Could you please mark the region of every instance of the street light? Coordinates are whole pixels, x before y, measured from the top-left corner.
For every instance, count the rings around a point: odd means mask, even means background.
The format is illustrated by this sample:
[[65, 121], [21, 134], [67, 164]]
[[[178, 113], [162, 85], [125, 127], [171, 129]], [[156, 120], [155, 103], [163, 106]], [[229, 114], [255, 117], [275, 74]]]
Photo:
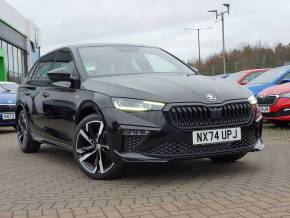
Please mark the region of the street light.
[[224, 74], [226, 74], [226, 56], [225, 45], [224, 28], [224, 14], [228, 14], [229, 15], [230, 8], [230, 4], [226, 3], [225, 3], [221, 5], [225, 6], [227, 9], [227, 10], [220, 13], [219, 14], [217, 10], [210, 10], [207, 12], [214, 13], [215, 13], [216, 17], [216, 19], [217, 21], [219, 17], [221, 17], [222, 27], [222, 37], [223, 53], [223, 60]]
[[198, 64], [199, 62], [199, 67], [200, 69], [201, 61], [201, 54], [200, 49], [201, 51], [200, 46], [200, 31], [203, 30], [208, 30], [212, 28], [213, 27], [209, 27], [205, 28], [184, 28], [184, 30], [195, 31], [197, 31], [198, 35], [198, 51], [199, 59]]

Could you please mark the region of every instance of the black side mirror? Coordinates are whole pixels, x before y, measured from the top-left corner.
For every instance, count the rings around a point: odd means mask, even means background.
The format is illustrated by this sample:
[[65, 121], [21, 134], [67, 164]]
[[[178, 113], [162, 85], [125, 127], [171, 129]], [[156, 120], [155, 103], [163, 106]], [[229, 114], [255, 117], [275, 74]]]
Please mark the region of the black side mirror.
[[70, 81], [72, 80], [71, 77], [71, 72], [70, 72], [63, 68], [59, 68], [52, 70], [47, 73], [47, 75], [49, 79], [50, 80], [54, 82], [66, 81]]
[[290, 79], [281, 79], [283, 80], [279, 81], [279, 84], [284, 84], [290, 82]]

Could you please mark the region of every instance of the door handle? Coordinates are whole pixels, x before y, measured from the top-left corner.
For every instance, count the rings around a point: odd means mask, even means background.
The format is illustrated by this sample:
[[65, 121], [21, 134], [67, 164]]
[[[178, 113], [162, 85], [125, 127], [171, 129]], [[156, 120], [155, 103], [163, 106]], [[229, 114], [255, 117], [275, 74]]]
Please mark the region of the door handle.
[[42, 96], [46, 98], [49, 97], [49, 93], [48, 92], [44, 92], [43, 91]]

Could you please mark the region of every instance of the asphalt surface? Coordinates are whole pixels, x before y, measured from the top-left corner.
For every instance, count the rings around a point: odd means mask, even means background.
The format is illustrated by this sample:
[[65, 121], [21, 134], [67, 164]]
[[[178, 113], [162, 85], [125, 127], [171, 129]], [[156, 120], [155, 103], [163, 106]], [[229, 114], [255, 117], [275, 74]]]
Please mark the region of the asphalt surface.
[[111, 181], [95, 181], [85, 176], [78, 168], [74, 162], [72, 154], [44, 144], [38, 153], [30, 154], [24, 154], [19, 150], [15, 130], [8, 128], [0, 128], [0, 218], [9, 217], [290, 217], [290, 127], [281, 129], [269, 124], [264, 127], [263, 138], [267, 147], [263, 152], [250, 153], [238, 162], [231, 164], [215, 164], [206, 159], [167, 164], [133, 165], [129, 167], [121, 178]]

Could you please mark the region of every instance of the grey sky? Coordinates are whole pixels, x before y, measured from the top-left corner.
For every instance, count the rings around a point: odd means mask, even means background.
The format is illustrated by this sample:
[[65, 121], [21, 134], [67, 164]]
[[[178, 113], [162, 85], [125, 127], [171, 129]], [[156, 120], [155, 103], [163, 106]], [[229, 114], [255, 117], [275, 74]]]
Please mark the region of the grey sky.
[[[215, 23], [214, 15], [206, 12], [211, 9], [225, 9], [220, 5], [226, 1], [213, 0], [102, 0], [7, 0], [16, 9], [39, 26], [42, 32], [42, 51], [46, 52], [54, 48], [67, 44], [87, 42], [123, 42], [154, 45], [164, 48], [181, 58], [185, 60], [197, 57], [197, 51], [196, 32], [193, 39], [193, 32], [183, 31], [184, 27], [204, 27], [213, 26], [212, 30], [206, 30], [201, 33], [202, 58], [221, 50], [221, 28], [220, 23]], [[244, 42], [254, 43], [260, 41], [264, 43], [273, 44], [279, 42], [288, 43], [290, 38], [289, 22], [290, 18], [290, 0], [228, 0], [231, 5], [231, 15], [227, 16], [225, 25], [226, 35], [226, 49], [237, 47]]]

